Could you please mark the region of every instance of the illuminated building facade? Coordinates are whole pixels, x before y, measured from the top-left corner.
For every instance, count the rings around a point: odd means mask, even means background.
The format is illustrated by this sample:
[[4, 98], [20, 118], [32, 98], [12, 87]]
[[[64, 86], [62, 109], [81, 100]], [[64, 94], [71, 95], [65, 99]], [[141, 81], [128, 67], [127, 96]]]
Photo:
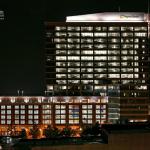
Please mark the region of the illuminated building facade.
[[24, 96], [10, 97], [0, 97], [0, 133], [8, 134], [8, 129], [19, 131], [23, 128], [30, 129], [35, 123], [43, 130], [48, 124], [57, 127], [63, 127], [67, 125], [77, 128], [79, 128], [83, 125], [90, 125], [96, 123], [97, 121], [101, 124], [106, 123], [116, 123], [119, 121], [126, 121], [135, 122], [146, 121], [149, 119], [150, 111], [149, 86], [149, 24], [148, 15], [143, 13], [118, 13], [104, 13], [67, 17], [66, 22], [46, 22], [45, 25], [46, 33], [45, 37], [46, 63], [46, 86], [45, 97], [28, 97]]
[[20, 129], [24, 128], [28, 130], [33, 127], [34, 124], [36, 124], [41, 128], [39, 129], [44, 129], [47, 125], [51, 125], [54, 127], [59, 127], [61, 128], [66, 126], [67, 125], [71, 126], [73, 128], [79, 128], [83, 125], [87, 125], [92, 124], [98, 122], [102, 124], [108, 122], [107, 113], [108, 109], [107, 102], [108, 101], [107, 97], [77, 97], [73, 96], [67, 97], [27, 97], [20, 96], [16, 97], [0, 97], [0, 135], [7, 135], [9, 134], [8, 130], [22, 131]]
[[48, 95], [73, 96], [108, 96], [108, 122], [115, 123], [118, 119], [131, 121], [129, 122], [147, 121], [149, 117], [149, 63], [149, 23], [148, 15], [143, 13], [127, 13], [120, 12], [116, 13], [102, 13], [87, 15], [73, 16], [67, 17], [66, 22], [45, 22], [46, 36], [45, 34], [46, 40], [46, 83]]

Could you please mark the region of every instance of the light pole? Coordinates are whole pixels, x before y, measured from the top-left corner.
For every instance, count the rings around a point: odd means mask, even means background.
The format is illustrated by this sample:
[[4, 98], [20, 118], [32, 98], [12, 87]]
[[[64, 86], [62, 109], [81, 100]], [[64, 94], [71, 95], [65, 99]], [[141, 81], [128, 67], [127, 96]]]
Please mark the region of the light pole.
[[24, 91], [22, 90], [21, 89], [22, 97], [24, 95]]
[[19, 94], [20, 90], [17, 90], [17, 93], [19, 97]]
[[17, 90], [18, 97], [19, 96], [23, 96], [24, 94], [24, 90], [19, 90], [21, 89]]

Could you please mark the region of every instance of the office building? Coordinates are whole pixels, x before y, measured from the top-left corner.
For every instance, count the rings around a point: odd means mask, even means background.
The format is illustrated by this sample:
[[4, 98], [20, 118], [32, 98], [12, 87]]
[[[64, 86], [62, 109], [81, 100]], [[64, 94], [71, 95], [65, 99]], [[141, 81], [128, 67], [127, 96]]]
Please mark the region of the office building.
[[116, 13], [102, 13], [86, 15], [73, 16], [67, 17], [66, 22], [45, 22], [45, 44], [46, 88], [45, 95], [42, 97], [35, 96], [31, 97], [23, 96], [10, 97], [4, 96], [0, 97], [0, 135], [10, 135], [10, 131], [15, 133], [19, 132], [23, 128], [29, 131], [35, 124], [39, 126], [40, 129], [44, 129], [47, 125], [62, 128], [68, 125], [74, 128], [78, 129], [83, 125], [91, 125], [97, 122], [101, 124], [106, 124], [125, 123], [126, 121], [133, 122], [145, 122], [149, 120], [150, 111], [149, 76], [149, 18], [148, 14], [142, 13], [131, 13], [120, 12]]
[[46, 52], [46, 78], [47, 94], [53, 96], [57, 95], [64, 96], [97, 96], [108, 97], [108, 122], [112, 123], [116, 123], [118, 120], [134, 122], [147, 121], [149, 117], [149, 63], [149, 19], [148, 14], [143, 13], [125, 12], [110, 13], [101, 13], [85, 15], [73, 16], [67, 17], [65, 22], [45, 22], [46, 36], [45, 48]]

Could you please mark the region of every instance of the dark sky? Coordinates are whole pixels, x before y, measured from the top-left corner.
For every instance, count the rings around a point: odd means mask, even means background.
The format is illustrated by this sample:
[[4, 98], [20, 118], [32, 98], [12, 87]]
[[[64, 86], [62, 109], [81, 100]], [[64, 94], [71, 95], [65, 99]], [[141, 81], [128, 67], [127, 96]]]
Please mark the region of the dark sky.
[[119, 5], [121, 11], [136, 11], [147, 12], [147, 0], [84, 0], [28, 0], [0, 0], [0, 9], [5, 10], [5, 21], [0, 23], [0, 95], [16, 95], [18, 89], [23, 89], [26, 96], [27, 95], [40, 95], [44, 94], [45, 87], [44, 84], [44, 27], [43, 25], [44, 21], [65, 21], [65, 16], [78, 15], [82, 14], [103, 12], [107, 11], [109, 12], [118, 11]]

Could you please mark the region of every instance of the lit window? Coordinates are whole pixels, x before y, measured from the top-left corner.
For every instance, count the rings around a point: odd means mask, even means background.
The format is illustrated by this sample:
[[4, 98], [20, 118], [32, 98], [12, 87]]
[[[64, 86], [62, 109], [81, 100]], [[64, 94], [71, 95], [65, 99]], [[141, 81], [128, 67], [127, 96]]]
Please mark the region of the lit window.
[[96, 44], [93, 46], [97, 49], [100, 49], [107, 48], [107, 45], [105, 44]]
[[21, 114], [25, 114], [25, 110], [21, 110], [20, 112]]
[[38, 114], [39, 111], [38, 110], [34, 110], [34, 114]]
[[111, 26], [113, 27], [108, 27], [108, 30], [111, 31], [119, 31], [120, 29], [120, 27], [115, 27]]
[[66, 56], [56, 56], [56, 60], [66, 60]]
[[15, 114], [19, 114], [19, 110], [15, 110]]
[[122, 56], [121, 59], [124, 60], [133, 60], [133, 57], [131, 56]]
[[80, 74], [68, 74], [68, 78], [80, 78]]
[[109, 42], [113, 43], [117, 43], [120, 42], [119, 39], [113, 38], [108, 40], [110, 41]]
[[1, 115], [1, 119], [5, 119], [5, 115]]
[[80, 45], [78, 44], [68, 44], [68, 49], [79, 49], [80, 47]]
[[28, 120], [28, 124], [33, 124], [33, 120]]
[[28, 114], [33, 114], [33, 110], [28, 110]]
[[107, 51], [105, 50], [96, 50], [95, 49], [94, 54], [99, 54], [99, 55], [103, 54], [107, 54]]
[[97, 31], [101, 31], [101, 27], [95, 27], [96, 32]]
[[7, 109], [11, 109], [11, 106], [9, 105], [8, 104]]
[[7, 124], [11, 124], [11, 120], [7, 120]]
[[15, 109], [19, 109], [19, 105], [15, 105]]
[[132, 37], [133, 35], [133, 33], [131, 32], [127, 32], [120, 34], [124, 37]]
[[146, 37], [147, 35], [147, 33], [146, 33], [142, 32], [144, 33], [140, 32], [136, 33], [135, 31], [135, 36], [140, 37]]
[[121, 31], [133, 31], [133, 27], [121, 27]]
[[92, 49], [93, 48], [93, 44], [81, 44], [81, 48], [84, 49]]
[[105, 56], [96, 56], [95, 55], [94, 60], [107, 60], [107, 57]]
[[[74, 32], [69, 32], [67, 33], [69, 37], [79, 37], [80, 35], [80, 33]], [[64, 34], [64, 36], [65, 36], [65, 35]]]
[[25, 120], [21, 120], [20, 123], [21, 124], [25, 124]]
[[108, 65], [111, 66], [120, 66], [120, 63], [118, 62], [109, 62]]
[[81, 56], [81, 60], [93, 60], [93, 56]]
[[43, 124], [51, 124], [51, 120], [43, 120]]
[[106, 43], [108, 41], [104, 38], [94, 38], [94, 43]]
[[11, 114], [11, 110], [7, 110], [7, 114]]
[[40, 117], [38, 115], [34, 115], [34, 119], [38, 119]]
[[81, 31], [92, 31], [93, 29], [93, 27], [81, 27]]
[[136, 37], [134, 40], [135, 43], [138, 43], [139, 41], [138, 37], [137, 39]]
[[90, 51], [84, 50], [83, 49], [82, 54], [87, 54], [88, 55], [93, 54], [93, 51]]
[[93, 72], [93, 68], [81, 68], [81, 72]]
[[109, 48], [114, 49], [116, 49], [120, 48], [120, 45], [118, 44], [109, 44], [109, 46], [108, 44]]
[[133, 74], [121, 74], [121, 78], [133, 78]]
[[127, 54], [129, 52], [126, 50], [122, 50], [121, 53], [123, 54]]
[[134, 72], [139, 72], [139, 68], [134, 68]]
[[66, 68], [56, 68], [56, 72], [66, 72]]
[[68, 72], [80, 72], [80, 69], [78, 68], [68, 68]]
[[64, 38], [59, 39], [61, 38], [55, 38], [54, 41], [55, 42], [57, 43], [66, 42], [66, 39]]
[[28, 105], [29, 110], [30, 109], [33, 109], [33, 105]]
[[5, 121], [6, 120], [1, 120], [1, 124], [6, 124]]
[[81, 36], [86, 37], [93, 37], [93, 33], [87, 32], [83, 32], [82, 31]]
[[25, 117], [26, 116], [22, 115], [21, 114], [20, 119], [25, 119]]
[[28, 118], [29, 119], [33, 119], [33, 115], [29, 115]]
[[106, 37], [108, 35], [106, 34], [108, 33], [104, 32], [99, 33], [98, 32], [94, 33], [94, 36], [97, 37]]
[[3, 105], [2, 104], [1, 109], [5, 109], [5, 105]]
[[56, 50], [56, 54], [66, 54], [66, 51], [64, 50]]
[[56, 32], [55, 35], [59, 37], [66, 37], [66, 33], [64, 32]]
[[108, 72], [120, 72], [120, 69], [118, 68], [108, 68]]
[[108, 60], [118, 60], [121, 59], [117, 56], [108, 56]]
[[78, 56], [68, 56], [68, 60], [80, 60], [80, 57]]
[[120, 51], [118, 50], [108, 50], [108, 54], [112, 54], [115, 55], [120, 54]]
[[68, 31], [79, 31], [80, 29], [80, 27], [76, 26], [77, 27], [73, 26], [68, 26]]
[[15, 124], [19, 124], [19, 120], [15, 120]]
[[103, 119], [106, 119], [106, 115], [101, 115], [102, 120]]
[[133, 44], [122, 44], [122, 48], [125, 49], [133, 48]]
[[93, 41], [93, 39], [89, 38], [82, 38], [81, 41], [81, 43], [92, 43]]
[[66, 27], [62, 26], [56, 26], [55, 29], [56, 30], [60, 31], [61, 30], [66, 30]]
[[25, 109], [25, 105], [20, 105], [21, 110], [22, 109]]
[[120, 78], [120, 74], [109, 74], [109, 78]]
[[147, 27], [134, 27], [134, 30], [137, 31], [147, 31]]
[[118, 32], [112, 32], [107, 34], [109, 35], [107, 36], [112, 37], [119, 37], [120, 35], [120, 33]]
[[134, 74], [135, 79], [136, 78], [139, 78], [139, 74]]
[[95, 68], [94, 71], [99, 72], [106, 72], [108, 70], [105, 68]]
[[80, 41], [80, 39], [78, 38], [68, 38], [68, 42], [71, 43], [79, 43]]

